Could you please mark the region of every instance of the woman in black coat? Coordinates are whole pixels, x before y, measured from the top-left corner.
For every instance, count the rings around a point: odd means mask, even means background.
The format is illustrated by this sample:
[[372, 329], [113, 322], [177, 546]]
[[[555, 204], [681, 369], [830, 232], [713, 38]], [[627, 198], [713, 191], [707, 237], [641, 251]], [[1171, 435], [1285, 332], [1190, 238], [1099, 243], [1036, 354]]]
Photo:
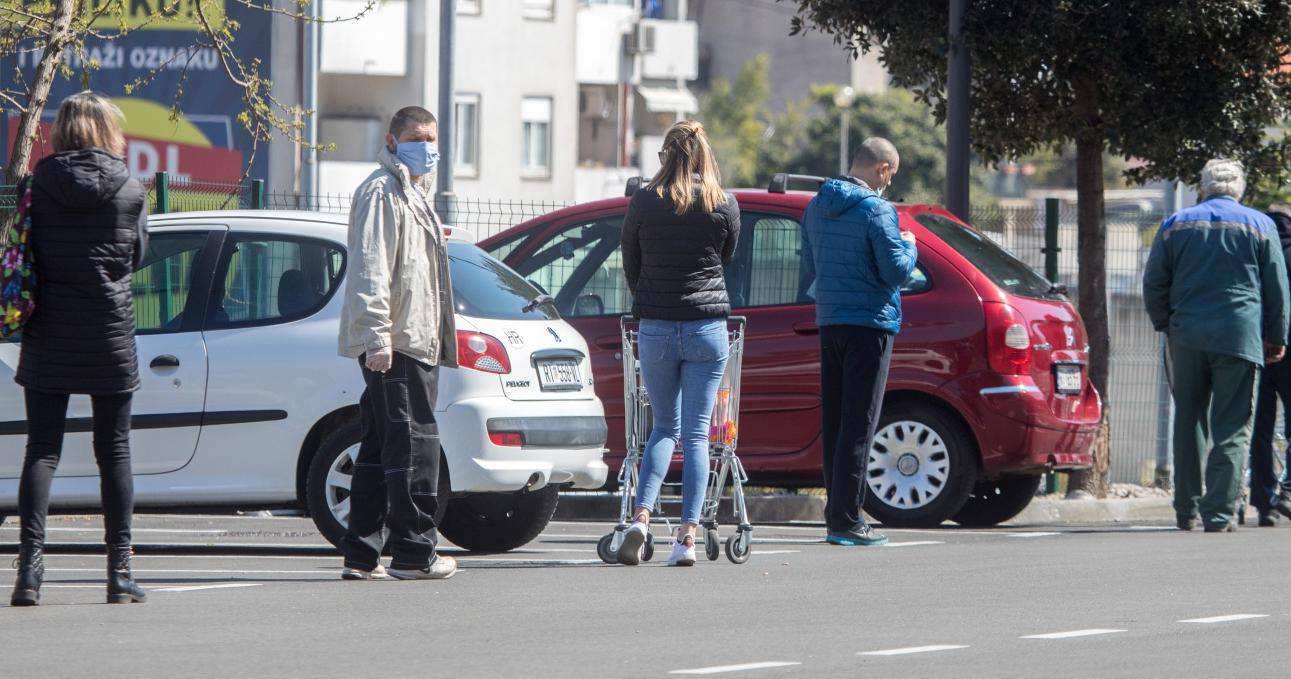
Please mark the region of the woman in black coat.
[[731, 261], [739, 237], [740, 213], [735, 198], [722, 190], [718, 166], [702, 124], [691, 120], [676, 123], [666, 135], [660, 157], [662, 167], [651, 182], [632, 196], [623, 224], [622, 249], [625, 275], [633, 297], [633, 312], [640, 320], [638, 342], [641, 375], [652, 406], [652, 430], [640, 464], [640, 479], [632, 523], [625, 529], [617, 560], [626, 565], [639, 564], [652, 509], [657, 505], [659, 491], [677, 445], [683, 447], [683, 500], [679, 528], [668, 563], [674, 566], [695, 565], [695, 537], [708, 480], [710, 420], [728, 359], [727, 319], [730, 309], [723, 268]]
[[28, 441], [19, 489], [20, 549], [17, 579], [11, 601], [14, 606], [37, 605], [44, 572], [43, 550], [51, 484], [60, 458], [70, 394], [88, 394], [92, 402], [94, 451], [100, 474], [108, 560], [107, 603], [143, 602], [146, 594], [133, 582], [130, 566], [133, 489], [129, 444], [132, 393], [139, 388], [131, 277], [146, 248], [146, 194], [140, 183], [129, 176], [123, 157], [122, 112], [106, 98], [87, 91], [67, 98], [60, 106], [50, 136], [55, 153], [39, 161], [30, 180], [33, 264], [35, 272], [35, 310], [24, 328], [16, 382], [25, 389]]

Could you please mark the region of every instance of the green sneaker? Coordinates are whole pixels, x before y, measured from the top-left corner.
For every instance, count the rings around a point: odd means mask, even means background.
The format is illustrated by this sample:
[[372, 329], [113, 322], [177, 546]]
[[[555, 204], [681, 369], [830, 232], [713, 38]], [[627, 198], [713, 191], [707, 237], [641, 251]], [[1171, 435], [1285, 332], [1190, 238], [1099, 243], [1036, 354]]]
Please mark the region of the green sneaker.
[[877, 531], [867, 524], [845, 531], [829, 531], [826, 541], [831, 544], [845, 546], [880, 546], [888, 543], [888, 537]]

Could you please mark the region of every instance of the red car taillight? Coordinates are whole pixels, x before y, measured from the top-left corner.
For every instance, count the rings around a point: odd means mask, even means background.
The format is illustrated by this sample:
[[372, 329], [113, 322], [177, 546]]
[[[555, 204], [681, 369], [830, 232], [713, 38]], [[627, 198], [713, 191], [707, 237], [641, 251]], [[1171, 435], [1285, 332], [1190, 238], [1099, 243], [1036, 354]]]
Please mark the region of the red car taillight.
[[491, 336], [481, 333], [459, 330], [457, 334], [458, 354], [458, 362], [461, 367], [496, 374], [508, 374], [511, 370], [509, 356], [505, 348], [499, 340]]
[[996, 372], [1005, 375], [1024, 375], [1030, 373], [1032, 357], [1030, 334], [1020, 313], [1010, 306], [1000, 303], [988, 302], [983, 305], [986, 317], [987, 347], [990, 368]]
[[490, 441], [495, 445], [501, 447], [523, 447], [523, 435], [518, 432], [497, 432], [491, 431], [489, 434]]

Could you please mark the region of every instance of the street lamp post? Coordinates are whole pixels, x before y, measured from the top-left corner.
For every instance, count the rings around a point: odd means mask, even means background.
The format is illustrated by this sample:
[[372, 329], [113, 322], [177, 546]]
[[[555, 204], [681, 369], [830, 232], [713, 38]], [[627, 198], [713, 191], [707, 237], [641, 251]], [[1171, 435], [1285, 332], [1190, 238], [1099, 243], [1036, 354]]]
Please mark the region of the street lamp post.
[[839, 175], [847, 175], [850, 168], [849, 156], [850, 146], [849, 140], [850, 132], [850, 110], [855, 98], [855, 94], [853, 88], [849, 86], [844, 86], [837, 91], [834, 96], [834, 102], [840, 110], [839, 169]]

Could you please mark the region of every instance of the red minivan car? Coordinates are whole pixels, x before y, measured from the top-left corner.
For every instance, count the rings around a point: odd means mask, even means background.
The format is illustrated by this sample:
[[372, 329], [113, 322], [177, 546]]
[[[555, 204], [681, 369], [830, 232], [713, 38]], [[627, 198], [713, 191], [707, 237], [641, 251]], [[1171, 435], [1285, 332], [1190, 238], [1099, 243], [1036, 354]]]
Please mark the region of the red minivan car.
[[[993, 525], [1018, 515], [1034, 497], [1044, 471], [1088, 468], [1101, 409], [1100, 397], [1087, 378], [1088, 347], [1083, 323], [1064, 292], [976, 230], [935, 205], [897, 205], [901, 228], [915, 233], [919, 251], [917, 268], [902, 287], [903, 327], [896, 340], [882, 415], [870, 455], [865, 510], [888, 526], [930, 526], [949, 519], [964, 525]], [[748, 318], [742, 381], [739, 453], [753, 484], [788, 487], [821, 486], [819, 342], [810, 280], [803, 276], [801, 219], [813, 192], [785, 190], [791, 180], [819, 187], [822, 178], [778, 175], [767, 190], [736, 190], [743, 218], [740, 242], [725, 277], [734, 313]], [[479, 244], [551, 295], [562, 316], [588, 339], [596, 388], [609, 421], [612, 470], [624, 455], [620, 317], [632, 310], [619, 247], [627, 197], [575, 205], [526, 222]]]

